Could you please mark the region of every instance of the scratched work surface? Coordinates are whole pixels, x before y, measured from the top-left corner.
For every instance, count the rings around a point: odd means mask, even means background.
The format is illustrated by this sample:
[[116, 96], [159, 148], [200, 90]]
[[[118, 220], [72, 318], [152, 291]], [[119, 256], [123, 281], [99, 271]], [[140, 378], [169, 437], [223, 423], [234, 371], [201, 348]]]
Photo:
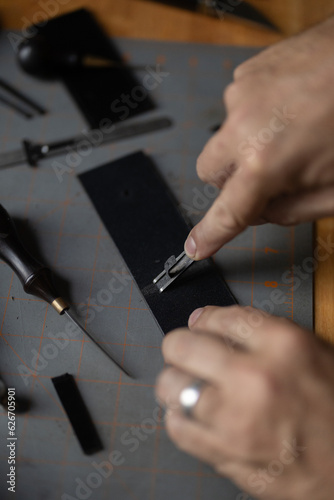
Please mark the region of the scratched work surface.
[[[66, 321], [43, 303], [24, 294], [18, 281], [8, 267], [0, 262], [0, 372], [7, 385], [31, 399], [33, 405], [29, 413], [17, 418], [17, 492], [15, 498], [19, 500], [47, 500], [83, 498], [126, 500], [208, 500], [237, 500], [239, 490], [228, 481], [217, 476], [212, 469], [176, 450], [167, 437], [153, 390], [156, 375], [163, 365], [160, 349], [162, 336], [136, 286], [129, 277], [122, 260], [75, 175], [128, 153], [143, 149], [151, 155], [166, 181], [194, 222], [202, 216], [212, 198], [212, 191], [207, 191], [195, 175], [195, 159], [211, 133], [209, 129], [223, 120], [221, 101], [222, 88], [231, 81], [233, 68], [254, 53], [252, 49], [119, 40], [119, 46], [133, 63], [154, 65], [158, 62], [168, 75], [162, 77], [153, 94], [159, 106], [150, 116], [166, 114], [174, 119], [174, 127], [168, 130], [103, 147], [87, 156], [59, 181], [53, 167], [53, 160], [43, 161], [36, 170], [24, 165], [0, 172], [0, 201], [18, 222], [30, 244], [55, 272], [60, 286], [89, 329], [137, 376], [136, 381], [126, 378], [88, 341], [80, 335], [69, 340], [60, 333], [65, 331]], [[217, 255], [217, 260], [239, 304], [265, 306], [278, 314], [292, 318], [305, 326], [312, 327], [312, 277], [304, 271], [303, 278], [295, 277], [295, 287], [292, 291], [289, 270], [311, 254], [311, 227], [283, 228], [264, 226], [249, 230], [229, 244]], [[4, 35], [0, 42], [0, 65], [7, 69], [6, 78], [44, 104], [51, 112], [46, 116], [28, 121], [1, 107], [0, 134], [1, 152], [16, 148], [23, 137], [43, 141], [61, 138], [82, 132], [86, 125], [61, 84], [37, 82], [18, 71], [8, 39]], [[95, 422], [106, 450], [92, 457], [84, 456], [58, 400], [50, 378], [66, 372], [72, 373]], [[5, 475], [8, 471], [6, 442], [7, 432], [7, 416], [1, 413], [0, 481], [1, 499], [12, 499], [11, 492], [6, 494]], [[102, 477], [93, 464], [107, 460], [111, 450], [119, 451], [119, 461], [109, 477]], [[109, 293], [108, 284], [115, 277], [119, 293]], [[278, 290], [282, 292], [279, 304], [274, 305]], [[121, 222], [123, 214], [114, 214]]]

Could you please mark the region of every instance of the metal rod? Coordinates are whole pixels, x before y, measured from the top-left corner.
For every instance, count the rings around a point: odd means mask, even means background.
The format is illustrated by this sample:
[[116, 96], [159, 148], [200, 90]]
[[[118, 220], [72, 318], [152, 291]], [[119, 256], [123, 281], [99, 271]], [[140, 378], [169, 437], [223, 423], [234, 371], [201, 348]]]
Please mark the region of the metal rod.
[[33, 115], [25, 110], [24, 108], [10, 100], [0, 95], [0, 102], [5, 105], [11, 108], [22, 115], [24, 117], [29, 119], [33, 117]]
[[0, 79], [0, 87], [2, 88], [35, 110], [38, 114], [46, 114], [46, 110], [30, 98], [21, 92], [16, 89], [11, 85], [1, 78]]
[[[92, 147], [97, 147], [109, 142], [131, 138], [143, 134], [156, 132], [172, 125], [172, 121], [166, 117], [157, 117], [134, 123], [118, 124], [113, 127], [110, 132], [104, 133], [98, 129], [88, 131], [83, 134], [66, 139], [42, 144], [35, 143], [27, 140], [23, 141], [24, 148], [4, 153], [0, 153], [0, 169], [27, 161], [31, 165], [36, 166], [39, 160], [50, 157], [67, 153], [69, 147], [74, 149], [84, 138], [90, 142]], [[96, 143], [92, 136], [95, 132], [99, 133], [100, 139]], [[35, 161], [29, 161], [29, 156]]]

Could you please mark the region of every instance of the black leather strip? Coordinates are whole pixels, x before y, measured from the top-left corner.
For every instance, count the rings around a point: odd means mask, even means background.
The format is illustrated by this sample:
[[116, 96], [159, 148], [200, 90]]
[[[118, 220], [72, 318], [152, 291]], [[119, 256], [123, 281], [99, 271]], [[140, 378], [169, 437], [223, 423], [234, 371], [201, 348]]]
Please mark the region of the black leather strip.
[[72, 375], [68, 374], [65, 374], [51, 379], [65, 410], [72, 425], [74, 431], [78, 439], [85, 454], [89, 455], [97, 452], [103, 449], [103, 447], [92, 420]]
[[119, 250], [164, 334], [174, 328], [187, 325], [188, 317], [194, 309], [207, 305], [225, 306], [235, 304], [235, 300], [215, 265], [211, 259], [195, 263], [188, 269], [162, 294], [152, 282], [155, 277], [163, 271], [165, 261], [172, 255], [178, 256], [183, 250], [184, 243], [190, 228], [179, 211], [175, 200], [150, 159], [143, 152], [138, 152], [80, 175], [79, 178], [92, 201], [104, 224]]
[[[142, 84], [130, 68], [104, 68], [84, 67], [69, 71], [62, 71], [61, 78], [92, 128], [100, 128], [108, 120], [114, 123], [119, 122], [155, 108], [155, 104]], [[72, 52], [84, 55], [92, 55], [118, 62], [122, 62], [122, 57], [116, 46], [105, 34], [91, 13], [85, 9], [80, 9], [54, 18], [32, 28], [33, 31], [46, 38], [55, 53], [64, 52]]]

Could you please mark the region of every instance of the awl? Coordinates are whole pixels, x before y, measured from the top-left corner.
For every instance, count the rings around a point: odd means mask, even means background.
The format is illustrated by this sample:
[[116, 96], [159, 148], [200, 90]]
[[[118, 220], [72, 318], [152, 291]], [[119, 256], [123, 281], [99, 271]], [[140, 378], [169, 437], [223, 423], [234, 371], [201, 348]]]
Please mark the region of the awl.
[[20, 240], [13, 221], [3, 206], [0, 204], [0, 258], [10, 266], [16, 274], [20, 280], [26, 293], [33, 295], [49, 303], [57, 312], [60, 316], [64, 314], [108, 356], [124, 373], [130, 376], [128, 372], [118, 363], [113, 359], [105, 348], [85, 329], [76, 320], [69, 311], [69, 306], [63, 299], [57, 291], [52, 281], [52, 273], [47, 267], [37, 261], [24, 247]]

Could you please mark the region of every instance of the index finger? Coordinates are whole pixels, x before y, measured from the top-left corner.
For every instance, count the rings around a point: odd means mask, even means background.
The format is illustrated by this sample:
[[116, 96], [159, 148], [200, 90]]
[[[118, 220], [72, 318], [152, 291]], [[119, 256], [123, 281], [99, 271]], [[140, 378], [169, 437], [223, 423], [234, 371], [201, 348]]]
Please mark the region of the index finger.
[[221, 381], [229, 377], [223, 376], [235, 371], [238, 365], [237, 360], [246, 356], [244, 352], [229, 352], [222, 340], [217, 337], [202, 331], [192, 332], [186, 329], [180, 329], [169, 333], [164, 339], [162, 346], [162, 352], [166, 363], [174, 366], [187, 374], [210, 383], [216, 386], [221, 385]]
[[277, 186], [268, 182], [268, 174], [256, 155], [252, 159], [239, 166], [233, 175], [229, 178], [220, 194], [205, 216], [193, 229], [190, 233], [185, 244], [185, 250], [188, 256], [195, 260], [200, 260], [209, 257], [249, 226], [263, 211]]

